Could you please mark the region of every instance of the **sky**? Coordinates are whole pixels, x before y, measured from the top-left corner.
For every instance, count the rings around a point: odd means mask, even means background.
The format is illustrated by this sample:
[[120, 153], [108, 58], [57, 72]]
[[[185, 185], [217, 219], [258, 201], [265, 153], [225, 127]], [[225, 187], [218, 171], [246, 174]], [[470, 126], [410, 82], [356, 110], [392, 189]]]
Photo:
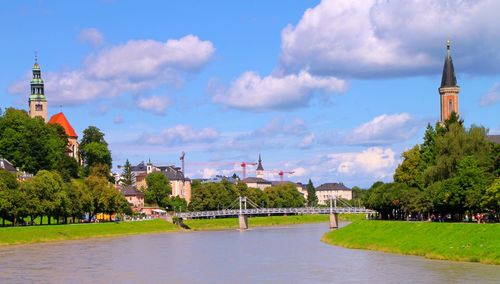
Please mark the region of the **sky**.
[[[358, 1], [342, 0], [304, 1], [107, 1], [8, 1], [0, 11], [0, 35], [2, 42], [0, 77], [0, 107], [28, 109], [29, 81], [36, 51], [44, 80], [50, 115], [63, 111], [79, 136], [91, 124], [104, 132], [112, 154], [115, 172], [127, 159], [133, 164], [150, 160], [157, 165], [180, 165], [179, 156], [183, 150], [186, 154], [186, 175], [191, 178], [208, 178], [220, 174], [241, 176], [240, 162], [256, 162], [260, 153], [268, 180], [279, 180], [278, 171], [284, 171], [286, 180], [306, 183], [310, 178], [316, 186], [328, 182], [341, 182], [348, 186], [368, 187], [377, 180], [390, 181], [404, 151], [421, 142], [425, 127], [439, 120], [439, 92], [447, 40], [451, 40], [451, 52], [460, 89], [459, 112], [466, 126], [479, 125], [489, 128], [490, 134], [500, 134], [500, 19], [497, 15], [498, 2], [494, 0], [466, 1]], [[255, 167], [247, 167], [247, 176], [255, 176]]]

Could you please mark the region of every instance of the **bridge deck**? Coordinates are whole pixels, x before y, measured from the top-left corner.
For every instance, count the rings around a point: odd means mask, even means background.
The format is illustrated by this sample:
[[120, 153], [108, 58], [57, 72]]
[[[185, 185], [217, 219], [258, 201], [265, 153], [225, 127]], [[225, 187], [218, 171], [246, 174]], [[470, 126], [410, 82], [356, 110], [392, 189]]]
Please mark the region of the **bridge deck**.
[[231, 209], [223, 210], [207, 211], [189, 212], [185, 212], [177, 213], [177, 216], [181, 218], [199, 218], [208, 217], [231, 216], [237, 216], [241, 214], [246, 215], [292, 214], [326, 214], [335, 213], [342, 214], [371, 213], [375, 213], [375, 211], [366, 208], [350, 207], [324, 208], [326, 207], [319, 208], [313, 207], [304, 207], [300, 208], [268, 208], [246, 209]]

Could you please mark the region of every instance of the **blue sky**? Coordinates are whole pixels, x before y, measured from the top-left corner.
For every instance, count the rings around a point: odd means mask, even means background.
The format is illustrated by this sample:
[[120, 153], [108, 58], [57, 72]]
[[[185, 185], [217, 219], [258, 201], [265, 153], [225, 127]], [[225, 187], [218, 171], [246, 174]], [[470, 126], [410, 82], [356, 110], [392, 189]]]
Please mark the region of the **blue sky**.
[[[157, 164], [179, 164], [180, 151], [186, 151], [186, 174], [193, 178], [208, 177], [218, 174], [242, 174], [238, 162], [255, 162], [261, 152], [268, 179], [278, 179], [277, 170], [295, 171], [286, 179], [305, 182], [311, 178], [316, 185], [326, 182], [343, 182], [349, 186], [368, 186], [377, 180], [390, 181], [403, 151], [420, 142], [425, 126], [439, 120], [439, 86], [447, 39], [452, 41], [452, 54], [460, 88], [460, 114], [467, 124], [485, 125], [493, 133], [500, 134], [500, 58], [499, 51], [500, 21], [496, 15], [496, 1], [333, 1], [151, 1], [146, 4], [138, 1], [87, 1], [84, 5], [65, 1], [8, 2], [3, 4], [0, 16], [2, 44], [0, 78], [0, 107], [27, 108], [30, 73], [36, 50], [45, 80], [50, 115], [62, 110], [79, 135], [88, 125], [95, 125], [105, 133], [112, 152], [114, 165], [122, 165], [127, 157], [133, 164], [150, 159]], [[248, 168], [249, 175], [254, 175], [254, 168]]]

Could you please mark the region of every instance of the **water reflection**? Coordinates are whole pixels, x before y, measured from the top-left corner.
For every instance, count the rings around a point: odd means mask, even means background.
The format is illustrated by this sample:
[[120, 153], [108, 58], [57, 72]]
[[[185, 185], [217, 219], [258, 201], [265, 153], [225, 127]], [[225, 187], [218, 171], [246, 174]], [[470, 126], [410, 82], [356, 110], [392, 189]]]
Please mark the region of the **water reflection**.
[[248, 283], [356, 283], [362, 282], [379, 283], [499, 283], [500, 271], [497, 266], [429, 260], [418, 257], [401, 256], [370, 251], [346, 249], [327, 245], [318, 241], [326, 230], [326, 223], [299, 226], [274, 228], [258, 228], [243, 232], [233, 231], [171, 233], [133, 236], [129, 237], [19, 246], [0, 249], [0, 283], [24, 283], [28, 282], [45, 283]]

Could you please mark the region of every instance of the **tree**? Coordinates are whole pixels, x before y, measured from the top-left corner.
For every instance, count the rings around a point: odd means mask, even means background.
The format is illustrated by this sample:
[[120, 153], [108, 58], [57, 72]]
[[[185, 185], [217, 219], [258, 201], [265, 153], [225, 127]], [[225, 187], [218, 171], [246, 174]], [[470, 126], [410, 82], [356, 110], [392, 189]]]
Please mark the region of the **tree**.
[[496, 212], [499, 213], [500, 211], [500, 179], [498, 176], [493, 183], [487, 188], [485, 193], [482, 199], [482, 205], [483, 207]]
[[135, 177], [133, 172], [132, 171], [132, 167], [128, 159], [127, 159], [125, 163], [124, 167], [120, 181], [121, 184], [125, 186], [130, 186], [134, 184], [134, 179]]
[[402, 154], [403, 160], [401, 164], [396, 168], [394, 176], [394, 182], [404, 183], [411, 187], [423, 188], [423, 180], [421, 168], [422, 161], [421, 158], [421, 152], [420, 147], [417, 145]]
[[25, 111], [8, 108], [4, 116], [0, 117], [0, 156], [7, 159], [22, 170], [35, 174], [40, 170], [60, 170], [60, 166], [64, 161], [68, 143], [66, 134], [60, 125], [47, 124], [40, 118], [31, 118]]
[[316, 191], [312, 182], [310, 178], [307, 185], [307, 205], [313, 207], [317, 205], [318, 201], [318, 199], [316, 195]]
[[147, 187], [145, 191], [145, 201], [151, 204], [155, 204], [160, 207], [166, 207], [169, 201], [168, 198], [172, 191], [170, 184], [168, 180], [164, 174], [159, 172], [154, 172], [156, 173], [151, 173], [146, 177], [146, 181]]
[[79, 151], [81, 160], [84, 161], [87, 173], [88, 175], [88, 171], [94, 164], [104, 164], [108, 166], [108, 168], [112, 168], [112, 162], [111, 153], [108, 148], [108, 145], [104, 138], [105, 134], [100, 131], [100, 129], [94, 126], [90, 126], [84, 130], [82, 139], [80, 143], [80, 149]]
[[282, 208], [303, 207], [305, 203], [304, 197], [300, 193], [297, 189], [294, 184], [288, 183], [284, 183], [286, 184], [281, 184], [264, 189], [264, 192], [267, 198], [268, 202], [268, 206], [274, 208]]

